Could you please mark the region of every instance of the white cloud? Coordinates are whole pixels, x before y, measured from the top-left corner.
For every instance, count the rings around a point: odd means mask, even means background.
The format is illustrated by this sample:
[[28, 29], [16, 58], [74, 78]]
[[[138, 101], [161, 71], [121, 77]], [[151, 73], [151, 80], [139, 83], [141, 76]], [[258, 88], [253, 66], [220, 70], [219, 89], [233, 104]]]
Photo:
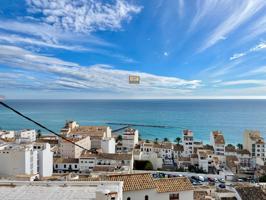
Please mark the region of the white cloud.
[[167, 57], [169, 55], [168, 52], [164, 52], [163, 55]]
[[44, 22], [64, 29], [79, 32], [90, 32], [100, 30], [116, 30], [121, 29], [123, 21], [130, 21], [133, 14], [141, 12], [141, 7], [127, 2], [123, 0], [115, 0], [110, 2], [106, 1], [105, 3], [95, 0], [62, 0], [58, 1], [50, 0], [27, 0], [29, 8], [28, 10], [33, 13], [42, 14]]
[[246, 53], [238, 53], [234, 54], [234, 55], [230, 57], [230, 60], [234, 60], [242, 57], [246, 55]]
[[266, 42], [262, 42], [260, 43], [254, 47], [250, 48], [248, 51], [240, 53], [237, 53], [230, 57], [230, 60], [233, 60], [238, 59], [249, 54], [253, 52], [256, 52], [261, 50], [266, 49]]
[[54, 48], [67, 50], [76, 51], [92, 51], [92, 49], [89, 49], [81, 46], [69, 45], [59, 44], [48, 42], [42, 41], [41, 39], [37, 39], [32, 37], [25, 37], [13, 34], [1, 34], [0, 32], [0, 42], [5, 42], [5, 43], [21, 45], [26, 45], [24, 44], [30, 45], [44, 47]]
[[[0, 45], [0, 63], [4, 65], [35, 72], [49, 75], [50, 78], [49, 83], [49, 87], [57, 88], [55, 86], [61, 86], [58, 88], [74, 88], [84, 90], [95, 90], [115, 92], [132, 93], [140, 94], [143, 92], [152, 93], [166, 93], [170, 95], [190, 92], [195, 89], [201, 86], [201, 80], [186, 80], [174, 77], [160, 76], [142, 72], [115, 69], [108, 65], [82, 66], [76, 63], [68, 62], [58, 59], [33, 53], [27, 50], [17, 47], [4, 45]], [[128, 76], [133, 74], [140, 76], [141, 80], [141, 85], [134, 85], [128, 84]]]
[[228, 18], [223, 21], [210, 35], [206, 40], [203, 45], [199, 50], [200, 52], [205, 50], [216, 44], [219, 41], [225, 37], [227, 37], [230, 33], [243, 24], [249, 20], [259, 11], [266, 5], [266, 2], [263, 0], [247, 0], [245, 1], [234, 1], [234, 3], [233, 4], [230, 0], [231, 9], [233, 6], [233, 10], [231, 13], [227, 13]]
[[228, 86], [243, 85], [265, 85], [266, 87], [266, 80], [259, 80], [253, 79], [250, 79], [246, 80], [241, 80], [229, 81], [221, 83], [221, 85]]

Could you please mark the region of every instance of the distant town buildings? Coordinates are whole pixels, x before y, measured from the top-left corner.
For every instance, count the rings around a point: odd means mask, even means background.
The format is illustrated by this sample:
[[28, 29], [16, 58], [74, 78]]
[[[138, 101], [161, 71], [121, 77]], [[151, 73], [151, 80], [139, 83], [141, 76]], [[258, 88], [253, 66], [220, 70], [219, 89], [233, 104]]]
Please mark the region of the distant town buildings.
[[221, 131], [213, 131], [212, 133], [211, 131], [210, 139], [210, 143], [213, 147], [214, 149], [214, 153], [219, 156], [224, 156], [225, 152], [225, 140], [223, 135]]
[[183, 130], [182, 135], [182, 142], [184, 150], [184, 156], [191, 156], [194, 150], [193, 144], [194, 140], [193, 133], [191, 130]]
[[[65, 140], [61, 138], [59, 140], [59, 146], [60, 156], [66, 158], [79, 158], [83, 149], [81, 147], [82, 147], [86, 149], [91, 149], [91, 141], [89, 136], [85, 135], [80, 135], [78, 134], [72, 135], [69, 134], [66, 136], [67, 140]], [[68, 142], [71, 141], [74, 143], [72, 143]], [[68, 139], [69, 141], [67, 141]], [[78, 146], [82, 146], [80, 147]], [[75, 144], [77, 145], [74, 145]]]

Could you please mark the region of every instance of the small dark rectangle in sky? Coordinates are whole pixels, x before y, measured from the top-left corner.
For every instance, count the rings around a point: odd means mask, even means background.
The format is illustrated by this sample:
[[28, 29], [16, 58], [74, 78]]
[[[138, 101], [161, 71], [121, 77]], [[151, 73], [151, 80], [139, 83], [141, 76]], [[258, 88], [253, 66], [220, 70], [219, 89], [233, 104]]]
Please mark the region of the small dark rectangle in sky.
[[133, 75], [129, 75], [129, 84], [140, 84], [140, 76]]

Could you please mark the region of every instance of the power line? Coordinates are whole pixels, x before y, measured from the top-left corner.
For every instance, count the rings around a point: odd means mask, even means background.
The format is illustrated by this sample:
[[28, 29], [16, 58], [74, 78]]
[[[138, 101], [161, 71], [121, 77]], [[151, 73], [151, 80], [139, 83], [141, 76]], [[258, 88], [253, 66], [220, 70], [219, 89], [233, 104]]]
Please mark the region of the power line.
[[29, 117], [26, 116], [20, 112], [6, 104], [7, 103], [2, 102], [0, 98], [0, 104], [6, 108], [12, 111], [22, 117], [29, 121], [30, 121], [40, 127], [57, 136], [70, 143], [71, 143], [76, 146], [83, 149], [84, 150], [90, 151], [90, 150], [79, 145], [63, 136], [53, 131], [45, 126], [34, 120]]

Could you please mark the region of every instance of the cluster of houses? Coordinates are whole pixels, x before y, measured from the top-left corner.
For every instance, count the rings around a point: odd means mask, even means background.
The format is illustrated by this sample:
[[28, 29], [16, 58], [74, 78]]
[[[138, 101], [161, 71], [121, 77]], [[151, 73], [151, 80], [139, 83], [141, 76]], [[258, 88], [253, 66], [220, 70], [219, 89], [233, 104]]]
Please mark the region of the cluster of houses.
[[[237, 148], [233, 145], [226, 145], [222, 132], [218, 131], [212, 131], [210, 135], [210, 144], [205, 145], [201, 142], [195, 141], [193, 132], [190, 130], [183, 130], [181, 140], [176, 143], [152, 141], [139, 141], [139, 131], [131, 128], [126, 128], [120, 138], [112, 134], [111, 128], [107, 126], [80, 126], [76, 121], [67, 121], [61, 132], [62, 138], [60, 137], [46, 135], [37, 137], [36, 130], [8, 131], [0, 131], [0, 162], [3, 163], [0, 169], [0, 175], [13, 176], [38, 174], [38, 177], [52, 176], [53, 173], [67, 173], [72, 172], [84, 174], [92, 172], [132, 172], [135, 160], [150, 161], [154, 170], [187, 170], [192, 166], [206, 173], [226, 173], [227, 175], [264, 173], [266, 155], [264, 140], [261, 136], [259, 131], [245, 131], [243, 146]], [[21, 162], [20, 159], [28, 161], [29, 162]]]
[[[252, 131], [246, 130], [243, 135], [244, 140], [243, 145], [236, 145], [226, 144], [222, 131], [212, 131], [210, 135], [210, 143], [208, 144], [195, 140], [192, 130], [183, 130], [181, 138], [174, 143], [168, 141], [160, 142], [159, 141], [139, 140], [139, 135], [138, 130], [126, 127], [121, 136], [113, 135], [111, 128], [107, 126], [80, 126], [76, 121], [67, 121], [61, 132], [61, 137], [46, 135], [42, 135], [34, 130], [8, 131], [0, 131], [0, 177], [5, 179], [28, 180], [46, 180], [56, 176], [67, 175], [69, 180], [76, 180], [77, 177], [86, 177], [87, 183], [92, 180], [92, 175], [98, 182], [100, 190], [94, 191], [94, 196], [101, 196], [97, 199], [123, 199], [131, 200], [136, 199], [191, 199], [201, 195], [209, 196], [213, 196], [209, 189], [195, 189], [187, 177], [177, 177], [165, 179], [164, 178], [158, 179], [152, 177], [151, 173], [137, 174], [134, 170], [134, 162], [141, 161], [148, 161], [152, 166], [153, 170], [189, 171], [192, 166], [201, 173], [212, 173], [219, 174], [229, 180], [237, 175], [261, 176], [266, 171], [265, 162], [266, 160], [264, 140], [259, 131]], [[214, 192], [220, 199], [225, 195], [234, 196], [238, 192], [234, 189], [234, 191], [222, 192]], [[101, 184], [106, 184], [107, 189], [115, 185], [116, 189], [105, 194]], [[122, 192], [118, 188], [122, 187]], [[242, 191], [241, 186], [239, 191]]]

